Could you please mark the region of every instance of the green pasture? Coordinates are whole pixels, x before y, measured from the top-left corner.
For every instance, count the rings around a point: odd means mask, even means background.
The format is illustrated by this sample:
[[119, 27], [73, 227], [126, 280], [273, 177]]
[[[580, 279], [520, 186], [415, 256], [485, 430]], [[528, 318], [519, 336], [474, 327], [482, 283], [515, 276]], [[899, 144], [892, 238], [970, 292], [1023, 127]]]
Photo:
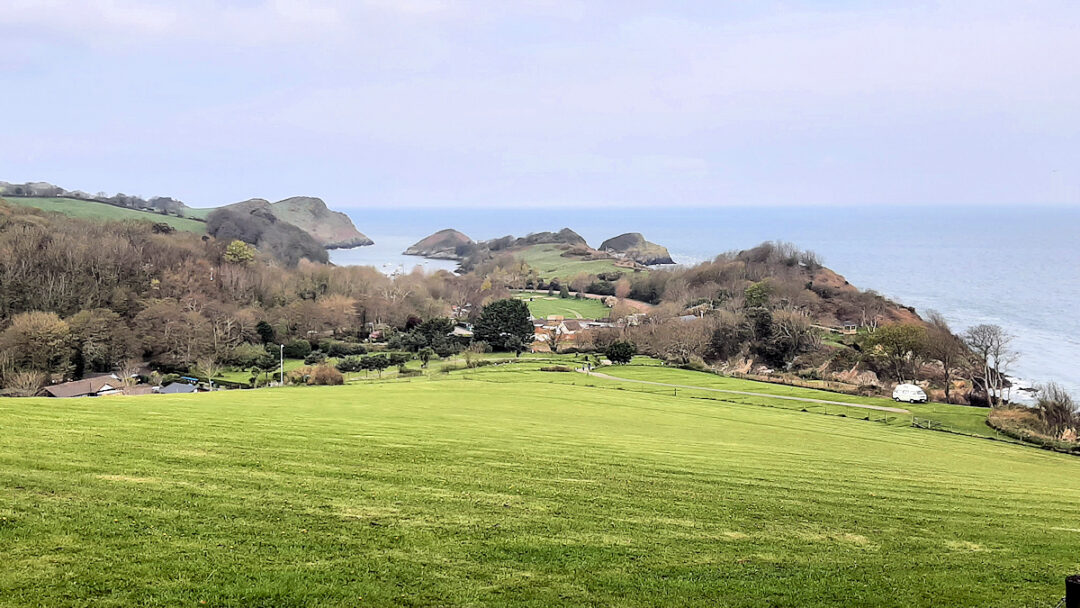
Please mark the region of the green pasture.
[[140, 220], [167, 224], [178, 230], [182, 230], [202, 234], [206, 229], [206, 224], [195, 220], [125, 208], [98, 202], [66, 198], [30, 198], [8, 197], [3, 199], [12, 204], [28, 206], [77, 218], [107, 221]]
[[[987, 410], [982, 408], [936, 403], [917, 404], [897, 403], [890, 399], [863, 397], [819, 390], [726, 377], [714, 374], [674, 368], [638, 365], [635, 359], [635, 365], [605, 367], [596, 371], [616, 377], [709, 388], [808, 398], [839, 402], [901, 408], [911, 411], [911, 416], [888, 414], [900, 423], [910, 424], [912, 416], [939, 422], [947, 429], [973, 434], [1005, 438], [985, 424]], [[882, 414], [857, 408], [786, 401], [771, 401], [767, 405], [828, 413], [843, 413], [850, 416], [880, 418]], [[693, 396], [728, 399], [737, 402], [762, 403], [763, 398], [719, 393], [695, 392]], [[629, 390], [650, 390], [667, 392], [671, 389], [646, 385], [629, 385], [625, 386]]]
[[[1062, 595], [1064, 574], [1080, 571], [1080, 459], [1027, 447], [783, 407], [688, 397], [574, 373], [538, 371], [554, 363], [577, 364], [572, 357], [535, 356], [514, 363], [404, 380], [369, 381], [340, 387], [295, 387], [185, 395], [58, 400], [9, 398], [0, 403], [0, 606], [967, 606], [1053, 606]], [[607, 373], [700, 385], [710, 376], [649, 365], [603, 370]], [[728, 386], [772, 387], [742, 380]]]
[[610, 272], [621, 272], [625, 274], [632, 274], [634, 270], [616, 266], [613, 260], [584, 260], [580, 258], [568, 257], [563, 257], [564, 250], [559, 245], [549, 244], [531, 246], [515, 252], [516, 257], [536, 269], [540, 276], [546, 279], [558, 278], [566, 281], [571, 280], [580, 274], [594, 274]]
[[611, 310], [598, 299], [590, 298], [576, 299], [572, 298], [560, 298], [557, 292], [552, 296], [548, 296], [546, 292], [527, 292], [514, 296], [527, 302], [531, 316], [542, 319], [552, 315], [560, 315], [568, 319], [607, 319]]

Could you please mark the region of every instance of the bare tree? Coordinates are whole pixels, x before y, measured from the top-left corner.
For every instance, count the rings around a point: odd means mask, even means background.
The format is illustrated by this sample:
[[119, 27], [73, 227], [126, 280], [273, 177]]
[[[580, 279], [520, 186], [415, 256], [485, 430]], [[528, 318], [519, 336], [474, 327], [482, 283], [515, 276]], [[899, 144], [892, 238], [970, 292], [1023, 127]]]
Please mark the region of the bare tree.
[[952, 401], [950, 397], [953, 372], [963, 360], [968, 351], [963, 341], [952, 332], [947, 322], [939, 312], [932, 310], [928, 312], [929, 327], [925, 343], [925, 354], [931, 359], [941, 363], [943, 370], [943, 376], [945, 400], [948, 404]]
[[1013, 336], [997, 325], [989, 324], [981, 324], [968, 329], [963, 336], [964, 341], [973, 352], [979, 369], [973, 370], [972, 379], [974, 384], [981, 385], [992, 405], [997, 406], [1001, 405], [1006, 380], [1004, 375], [1020, 355], [1011, 349]]
[[47, 375], [42, 372], [34, 370], [22, 370], [20, 371], [14, 371], [5, 375], [4, 380], [5, 391], [11, 396], [16, 397], [31, 397], [39, 395], [47, 380]]
[[199, 359], [196, 363], [197, 368], [202, 372], [206, 374], [208, 381], [212, 381], [214, 377], [218, 376], [222, 370], [222, 365], [218, 360], [211, 356], [207, 356]]
[[1061, 386], [1052, 382], [1039, 389], [1039, 396], [1036, 408], [1045, 431], [1056, 437], [1080, 425], [1080, 407]]

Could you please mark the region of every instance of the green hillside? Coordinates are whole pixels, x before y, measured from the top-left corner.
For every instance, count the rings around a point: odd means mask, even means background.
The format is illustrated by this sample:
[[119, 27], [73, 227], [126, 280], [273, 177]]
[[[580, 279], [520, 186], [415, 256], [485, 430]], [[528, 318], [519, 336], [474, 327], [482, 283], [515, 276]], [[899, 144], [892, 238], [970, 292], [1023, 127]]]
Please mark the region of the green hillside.
[[579, 300], [571, 298], [560, 298], [557, 293], [553, 296], [548, 296], [546, 291], [542, 292], [528, 292], [517, 294], [515, 297], [526, 301], [531, 314], [535, 317], [542, 319], [552, 315], [561, 315], [568, 319], [582, 318], [589, 319], [606, 319], [610, 314], [610, 309], [598, 299], [589, 298]]
[[205, 233], [205, 223], [191, 219], [165, 215], [121, 207], [104, 203], [67, 198], [37, 198], [7, 197], [3, 199], [10, 203], [33, 207], [47, 211], [59, 213], [72, 217], [107, 221], [140, 220], [166, 223], [176, 229], [198, 233]]
[[564, 280], [571, 280], [579, 274], [592, 274], [616, 272], [633, 273], [632, 269], [616, 266], [613, 260], [608, 259], [592, 260], [585, 260], [573, 257], [563, 257], [564, 250], [559, 245], [549, 244], [542, 244], [524, 248], [515, 252], [515, 256], [537, 270], [540, 275], [546, 279], [558, 278]]
[[[1062, 595], [1064, 574], [1079, 571], [1080, 459], [1026, 447], [786, 408], [788, 404], [742, 403], [696, 398], [657, 387], [539, 370], [540, 358], [528, 363], [333, 388], [290, 388], [180, 396], [112, 397], [87, 400], [7, 400], [0, 403], [0, 555], [0, 606], [428, 606], [610, 606], [1053, 606]], [[642, 367], [616, 371], [659, 381], [709, 378], [705, 374]], [[738, 380], [740, 388], [765, 386]]]

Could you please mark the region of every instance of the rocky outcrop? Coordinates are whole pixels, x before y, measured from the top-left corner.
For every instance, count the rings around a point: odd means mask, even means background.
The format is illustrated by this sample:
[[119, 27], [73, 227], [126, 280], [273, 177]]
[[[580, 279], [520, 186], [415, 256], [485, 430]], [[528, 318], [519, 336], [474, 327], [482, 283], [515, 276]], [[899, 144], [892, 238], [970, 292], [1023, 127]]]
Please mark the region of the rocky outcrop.
[[660, 245], [647, 241], [641, 233], [627, 233], [605, 240], [598, 249], [605, 252], [637, 262], [644, 265], [670, 264], [674, 263], [667, 249]]
[[294, 225], [309, 233], [327, 249], [360, 247], [374, 244], [372, 240], [358, 231], [348, 216], [341, 212], [330, 210], [322, 199], [311, 197], [294, 197], [270, 204], [272, 211], [279, 219]]
[[405, 250], [402, 254], [420, 256], [433, 259], [461, 260], [469, 251], [474, 244], [471, 238], [457, 230], [448, 228], [436, 232], [422, 239]]
[[482, 247], [494, 251], [527, 247], [544, 244], [562, 244], [574, 246], [582, 245], [587, 246], [585, 239], [569, 228], [564, 228], [556, 232], [546, 231], [531, 233], [524, 237], [515, 238], [511, 235], [485, 241], [479, 244]]

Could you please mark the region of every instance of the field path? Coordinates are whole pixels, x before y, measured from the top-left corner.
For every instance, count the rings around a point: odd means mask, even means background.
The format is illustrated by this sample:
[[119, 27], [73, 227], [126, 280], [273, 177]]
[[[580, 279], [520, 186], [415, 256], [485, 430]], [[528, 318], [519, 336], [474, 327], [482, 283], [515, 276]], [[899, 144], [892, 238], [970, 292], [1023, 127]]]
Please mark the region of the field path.
[[582, 372], [579, 368], [578, 372], [605, 379], [616, 381], [697, 390], [785, 400], [821, 404], [845, 406], [893, 413], [910, 414], [909, 410], [892, 407], [850, 403], [835, 401], [752, 392], [665, 383], [660, 382], [621, 378], [597, 372]]

